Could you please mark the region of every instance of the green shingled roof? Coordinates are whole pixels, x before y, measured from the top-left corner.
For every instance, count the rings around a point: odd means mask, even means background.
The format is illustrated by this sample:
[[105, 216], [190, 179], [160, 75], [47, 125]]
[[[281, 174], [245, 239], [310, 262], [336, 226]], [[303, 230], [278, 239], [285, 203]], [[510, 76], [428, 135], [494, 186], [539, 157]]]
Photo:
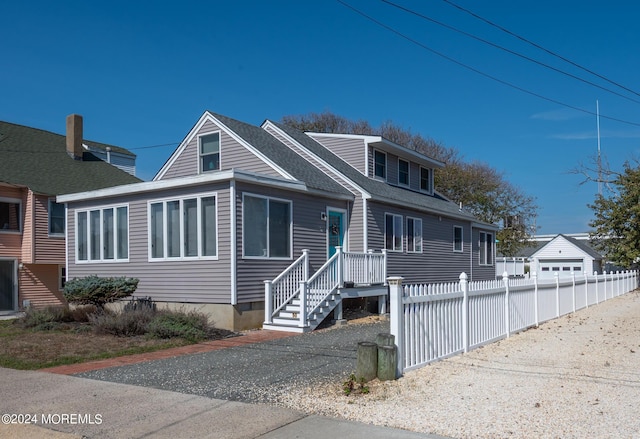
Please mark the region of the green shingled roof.
[[[85, 152], [82, 160], [75, 160], [67, 153], [65, 136], [38, 129], [0, 121], [0, 183], [29, 187], [34, 192], [47, 195], [57, 195], [92, 190], [131, 183], [141, 182], [141, 180], [99, 159], [89, 152]], [[84, 141], [88, 145], [101, 148], [109, 146], [116, 152], [133, 154], [122, 148], [95, 142]]]

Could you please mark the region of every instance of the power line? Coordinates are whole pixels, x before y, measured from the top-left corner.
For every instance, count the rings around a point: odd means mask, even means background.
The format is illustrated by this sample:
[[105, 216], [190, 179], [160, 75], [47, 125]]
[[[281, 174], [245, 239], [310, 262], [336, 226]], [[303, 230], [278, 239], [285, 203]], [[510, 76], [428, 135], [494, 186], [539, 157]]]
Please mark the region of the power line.
[[129, 150], [135, 150], [146, 149], [162, 147], [169, 146], [177, 145], [181, 142], [172, 142], [174, 143], [169, 143], [156, 145], [144, 146], [141, 147], [127, 148]]
[[538, 44], [519, 35], [467, 9], [460, 6], [449, 0], [442, 0], [446, 3], [502, 31], [553, 56], [582, 70], [608, 82], [635, 95], [640, 96], [640, 93], [633, 90], [614, 81], [583, 66]]
[[[549, 102], [591, 115], [596, 115], [594, 112], [565, 103], [542, 95], [493, 76], [461, 62], [442, 53], [414, 39], [391, 27], [370, 16], [347, 3], [342, 0], [336, 0], [341, 4], [383, 28], [420, 47], [455, 64], [472, 71], [480, 75], [499, 83], [535, 97], [545, 100]], [[635, 126], [640, 126], [640, 123], [633, 122], [603, 115], [600, 115], [601, 118]]]
[[387, 0], [382, 0], [382, 2], [428, 21], [486, 44], [526, 60], [532, 63], [536, 64], [587, 84], [636, 103], [640, 103], [639, 101], [627, 96], [565, 71], [522, 54], [482, 38], [464, 31], [420, 13]]

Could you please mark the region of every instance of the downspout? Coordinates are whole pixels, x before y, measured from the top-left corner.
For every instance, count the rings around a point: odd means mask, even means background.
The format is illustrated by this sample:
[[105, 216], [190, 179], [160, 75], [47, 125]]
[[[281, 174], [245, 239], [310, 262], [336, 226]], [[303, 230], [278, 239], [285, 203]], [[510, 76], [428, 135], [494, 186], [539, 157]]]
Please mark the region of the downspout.
[[363, 246], [362, 251], [366, 253], [368, 250], [368, 224], [367, 217], [368, 219], [367, 213], [368, 205], [367, 200], [364, 195], [362, 195], [363, 217]]
[[237, 305], [238, 301], [237, 292], [237, 275], [236, 271], [237, 263], [237, 255], [236, 210], [236, 195], [235, 180], [231, 179], [230, 182], [230, 192], [229, 196], [230, 204], [230, 257], [231, 305]]

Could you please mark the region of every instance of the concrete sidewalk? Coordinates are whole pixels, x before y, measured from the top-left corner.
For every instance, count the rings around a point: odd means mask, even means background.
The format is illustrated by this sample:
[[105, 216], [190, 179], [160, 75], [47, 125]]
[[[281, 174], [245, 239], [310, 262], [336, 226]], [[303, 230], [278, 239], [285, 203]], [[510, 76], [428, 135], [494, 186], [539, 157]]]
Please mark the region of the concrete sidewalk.
[[[0, 387], [1, 391], [0, 414], [4, 416], [0, 428], [0, 438], [44, 438], [48, 439], [91, 438], [198, 438], [237, 439], [243, 438], [280, 439], [324, 439], [334, 437], [350, 439], [399, 439], [439, 437], [319, 416], [310, 416], [300, 412], [268, 405], [241, 403], [143, 387], [94, 380], [50, 373], [4, 369], [0, 368]], [[6, 414], [28, 415], [38, 423], [28, 425], [6, 424]]]

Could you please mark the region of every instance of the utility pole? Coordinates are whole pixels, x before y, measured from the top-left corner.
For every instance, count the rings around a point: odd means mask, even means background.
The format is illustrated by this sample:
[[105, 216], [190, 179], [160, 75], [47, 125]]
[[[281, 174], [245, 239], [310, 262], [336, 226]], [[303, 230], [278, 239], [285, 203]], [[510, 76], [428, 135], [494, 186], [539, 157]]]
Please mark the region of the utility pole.
[[598, 195], [602, 196], [602, 165], [601, 156], [600, 133], [599, 109], [599, 103], [596, 99], [596, 104], [597, 126], [597, 156], [598, 188]]

